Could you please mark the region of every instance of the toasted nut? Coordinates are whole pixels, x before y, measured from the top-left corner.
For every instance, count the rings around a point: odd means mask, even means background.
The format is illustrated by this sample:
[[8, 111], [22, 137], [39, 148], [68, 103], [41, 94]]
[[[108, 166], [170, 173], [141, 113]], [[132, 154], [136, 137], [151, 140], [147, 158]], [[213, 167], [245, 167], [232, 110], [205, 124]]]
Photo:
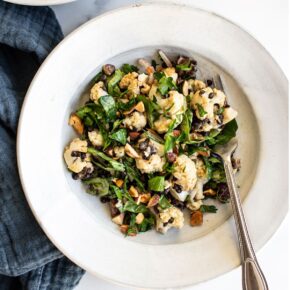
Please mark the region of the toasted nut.
[[104, 73], [108, 76], [112, 75], [115, 71], [115, 66], [110, 64], [105, 64], [107, 65], [104, 65], [102, 69]]
[[72, 114], [70, 117], [69, 121], [69, 125], [71, 125], [75, 130], [78, 134], [83, 134], [84, 130], [84, 126], [81, 120], [76, 114]]
[[113, 218], [112, 219], [113, 222], [118, 225], [122, 225], [124, 218], [124, 213], [122, 213], [118, 215]]
[[113, 179], [113, 181], [116, 185], [117, 187], [121, 188], [124, 183], [125, 182], [121, 179]]
[[218, 193], [212, 189], [208, 189], [204, 191], [203, 194], [207, 196], [214, 196]]
[[145, 84], [144, 84], [142, 89], [141, 87], [141, 93], [146, 94], [148, 94], [151, 88], [151, 86], [147, 84]]
[[134, 186], [131, 186], [129, 190], [129, 194], [133, 197], [138, 197], [139, 195], [138, 191], [137, 190]]
[[191, 217], [190, 222], [191, 226], [198, 226], [202, 225], [203, 221], [203, 213], [199, 210], [194, 212], [191, 215]]
[[182, 92], [184, 96], [188, 96], [189, 94], [189, 85], [188, 81], [184, 81], [182, 88]]
[[210, 152], [208, 151], [197, 151], [197, 154], [205, 157], [209, 157], [210, 156]]
[[108, 147], [105, 151], [105, 153], [111, 157], [115, 156], [114, 155], [114, 151], [112, 147]]
[[129, 132], [130, 140], [134, 141], [135, 140], [140, 136], [140, 132], [136, 132], [132, 131], [133, 132]]
[[146, 72], [148, 75], [153, 74], [155, 70], [153, 66], [148, 66], [145, 71], [146, 71]]
[[177, 159], [177, 155], [176, 154], [172, 152], [168, 152], [167, 154], [167, 158], [170, 163], [176, 162], [174, 161]]
[[137, 232], [133, 231], [135, 232], [132, 231], [128, 232], [127, 230], [127, 235], [130, 236], [136, 236], [137, 234]]
[[120, 230], [123, 234], [127, 234], [127, 233], [129, 226], [127, 225], [122, 225], [120, 226]]
[[136, 220], [135, 220], [137, 224], [141, 224], [143, 222], [144, 218], [144, 217], [143, 213], [138, 213], [136, 217]]
[[150, 193], [142, 193], [144, 194], [140, 194], [138, 198], [137, 203], [138, 205], [141, 201], [141, 203], [148, 203], [149, 199], [150, 201], [151, 195]]
[[181, 133], [180, 130], [173, 130], [173, 136], [176, 137], [180, 136]]
[[125, 151], [128, 156], [134, 158], [138, 159], [139, 158], [141, 157], [139, 155], [135, 150], [130, 144], [126, 143], [125, 147]]
[[145, 112], [145, 110], [144, 103], [141, 101], [137, 103], [135, 107], [135, 110], [141, 113]]
[[144, 68], [146, 69], [146, 68], [150, 66], [150, 63], [146, 60], [142, 58], [138, 59], [138, 64]]
[[148, 203], [147, 207], [153, 207], [158, 204], [159, 200], [160, 200], [160, 196], [156, 194], [152, 196]]

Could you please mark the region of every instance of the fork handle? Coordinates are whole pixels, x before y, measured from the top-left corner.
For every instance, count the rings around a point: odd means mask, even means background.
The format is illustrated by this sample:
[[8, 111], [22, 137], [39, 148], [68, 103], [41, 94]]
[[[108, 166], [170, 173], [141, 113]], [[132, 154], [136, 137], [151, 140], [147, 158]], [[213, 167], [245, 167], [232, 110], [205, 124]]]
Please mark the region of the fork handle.
[[266, 280], [258, 263], [250, 238], [247, 228], [242, 208], [239, 194], [236, 183], [234, 178], [234, 174], [230, 159], [226, 159], [228, 160], [224, 160], [224, 165], [226, 177], [230, 193], [230, 198], [231, 202], [236, 225], [239, 242], [240, 249], [242, 262], [242, 282], [244, 290], [268, 290], [268, 286]]

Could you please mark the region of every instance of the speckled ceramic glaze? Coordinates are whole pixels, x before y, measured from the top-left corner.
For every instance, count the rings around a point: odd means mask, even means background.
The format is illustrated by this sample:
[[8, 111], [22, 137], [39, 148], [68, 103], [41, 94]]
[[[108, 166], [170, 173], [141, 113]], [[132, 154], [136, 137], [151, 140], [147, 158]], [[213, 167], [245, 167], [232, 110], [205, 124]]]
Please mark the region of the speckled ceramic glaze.
[[22, 184], [33, 213], [48, 236], [61, 251], [76, 263], [91, 273], [112, 281], [132, 286], [150, 288], [165, 288], [189, 285], [210, 279], [228, 271], [239, 265], [240, 261], [235, 229], [229, 205], [219, 205], [219, 213], [205, 215], [204, 226], [195, 229], [187, 225], [180, 231], [172, 230], [165, 236], [152, 231], [133, 238], [124, 238], [117, 228], [111, 221], [106, 208], [98, 199], [85, 193], [80, 182], [72, 180], [63, 160], [63, 148], [75, 134], [67, 124], [68, 116], [86, 96], [85, 92], [93, 76], [104, 63], [109, 62], [119, 65], [125, 62], [133, 62], [140, 57], [149, 57], [160, 47], [170, 55], [183, 54], [195, 57], [203, 69], [203, 78], [216, 71], [222, 76], [229, 101], [239, 113], [237, 120], [239, 125], [239, 149], [237, 153], [242, 159], [242, 170], [238, 177], [244, 210], [255, 249], [261, 248], [276, 230], [287, 212], [287, 123], [287, 81], [280, 69], [261, 45], [247, 33], [235, 25], [212, 13], [183, 6], [154, 4], [120, 9], [95, 18], [72, 33], [51, 53], [35, 77], [27, 94], [21, 115], [18, 136], [18, 161]]

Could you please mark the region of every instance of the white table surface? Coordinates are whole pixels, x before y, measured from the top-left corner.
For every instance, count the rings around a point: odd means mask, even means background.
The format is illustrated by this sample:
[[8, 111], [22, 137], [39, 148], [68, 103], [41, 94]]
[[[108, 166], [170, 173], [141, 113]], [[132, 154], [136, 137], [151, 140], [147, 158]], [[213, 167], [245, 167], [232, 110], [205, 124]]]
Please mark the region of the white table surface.
[[[170, 2], [191, 5], [213, 11], [229, 19], [238, 24], [252, 34], [271, 54], [280, 66], [289, 79], [288, 60], [288, 0], [282, 0], [180, 0], [178, 1], [165, 1]], [[278, 230], [268, 243], [259, 251], [257, 255], [271, 290], [284, 290], [289, 289], [288, 279], [289, 263], [289, 214]], [[94, 17], [110, 10], [126, 5], [147, 2], [139, 0], [135, 1], [123, 0], [78, 0], [78, 1], [63, 5], [53, 7], [59, 21], [65, 34], [66, 35], [85, 22]], [[189, 290], [241, 290], [241, 267], [217, 278], [201, 284], [187, 288]], [[129, 288], [115, 285], [95, 277], [87, 273], [82, 279], [76, 290], [93, 290], [97, 289], [106, 290], [123, 290]]]

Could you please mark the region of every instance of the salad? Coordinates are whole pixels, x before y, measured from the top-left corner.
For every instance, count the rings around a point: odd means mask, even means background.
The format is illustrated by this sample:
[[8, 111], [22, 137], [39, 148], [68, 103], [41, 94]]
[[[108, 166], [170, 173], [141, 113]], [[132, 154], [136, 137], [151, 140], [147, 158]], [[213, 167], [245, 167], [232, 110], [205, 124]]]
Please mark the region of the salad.
[[[113, 222], [119, 226], [121, 232], [131, 237], [154, 228], [161, 233], [165, 233], [171, 228], [181, 229], [184, 224], [184, 214], [190, 214], [190, 226], [200, 226], [203, 222], [203, 214], [216, 213], [217, 207], [210, 202], [214, 199], [222, 204], [228, 201], [229, 193], [222, 162], [212, 149], [218, 144], [225, 144], [235, 136], [238, 127], [236, 122], [237, 112], [228, 103], [224, 92], [215, 88], [213, 80], [199, 80], [197, 62], [192, 58], [181, 56], [171, 61], [162, 50], [158, 50], [159, 59], [150, 61], [139, 59], [137, 65], [125, 64], [118, 68], [111, 64], [105, 64], [93, 80], [90, 92], [90, 98], [85, 104], [70, 115], [69, 123], [79, 135], [65, 148], [64, 157], [67, 167], [72, 173], [73, 179], [80, 179], [89, 194], [99, 196], [101, 202], [108, 204]], [[234, 169], [239, 170], [240, 160], [232, 158]]]

